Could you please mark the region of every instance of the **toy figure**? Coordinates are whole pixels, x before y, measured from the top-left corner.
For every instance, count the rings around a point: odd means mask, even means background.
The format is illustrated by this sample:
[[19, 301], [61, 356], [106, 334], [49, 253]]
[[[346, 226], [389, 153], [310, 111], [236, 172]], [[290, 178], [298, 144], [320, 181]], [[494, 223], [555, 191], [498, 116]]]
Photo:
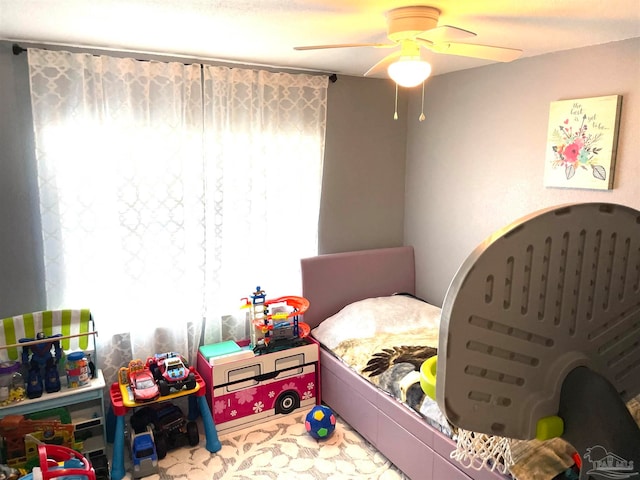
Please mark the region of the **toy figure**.
[[[62, 351], [59, 338], [63, 335], [57, 334], [46, 338], [43, 332], [38, 332], [36, 336], [36, 341], [44, 341], [41, 343], [28, 345], [23, 347], [22, 356], [22, 361], [24, 365], [28, 364], [29, 368], [27, 378], [27, 397], [31, 399], [40, 397], [45, 389], [47, 393], [57, 392], [61, 389], [58, 368], [58, 363], [62, 355]], [[35, 339], [27, 338], [23, 338], [18, 341], [21, 343], [33, 342]], [[54, 351], [54, 355], [51, 354], [52, 346]], [[31, 357], [29, 360], [29, 352], [31, 349]], [[43, 373], [44, 375], [44, 389], [43, 386]]]

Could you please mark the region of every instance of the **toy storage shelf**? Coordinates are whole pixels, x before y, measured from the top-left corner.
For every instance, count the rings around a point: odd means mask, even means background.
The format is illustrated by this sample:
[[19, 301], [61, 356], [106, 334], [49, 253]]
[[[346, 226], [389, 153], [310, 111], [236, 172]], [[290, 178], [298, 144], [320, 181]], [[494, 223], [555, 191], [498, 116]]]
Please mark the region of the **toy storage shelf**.
[[61, 385], [61, 390], [53, 393], [43, 393], [41, 397], [32, 399], [27, 399], [11, 405], [0, 408], [0, 419], [10, 415], [24, 415], [64, 407], [68, 410], [75, 430], [76, 439], [80, 438], [84, 440], [83, 453], [88, 454], [105, 451], [106, 439], [106, 420], [103, 397], [105, 385], [102, 370], [96, 369], [96, 378], [91, 379], [91, 383], [87, 386], [75, 388], [68, 388], [64, 377], [60, 377]]

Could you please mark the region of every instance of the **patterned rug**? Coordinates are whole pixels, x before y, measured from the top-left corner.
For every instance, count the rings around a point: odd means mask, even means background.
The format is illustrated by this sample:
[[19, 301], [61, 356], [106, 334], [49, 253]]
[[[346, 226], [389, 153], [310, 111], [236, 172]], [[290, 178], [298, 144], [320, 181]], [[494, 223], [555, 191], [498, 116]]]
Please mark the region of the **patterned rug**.
[[[348, 425], [338, 417], [335, 431], [329, 439], [318, 442], [305, 432], [304, 423], [306, 411], [285, 416], [280, 416], [262, 425], [220, 436], [221, 450], [215, 453], [208, 452], [204, 447], [204, 437], [199, 447], [191, 448], [187, 447], [170, 451], [160, 463], [159, 475], [144, 477], [150, 480], [204, 480], [235, 479], [258, 480], [276, 479], [289, 480], [409, 480], [393, 464], [378, 452]], [[125, 478], [130, 478], [129, 472]]]

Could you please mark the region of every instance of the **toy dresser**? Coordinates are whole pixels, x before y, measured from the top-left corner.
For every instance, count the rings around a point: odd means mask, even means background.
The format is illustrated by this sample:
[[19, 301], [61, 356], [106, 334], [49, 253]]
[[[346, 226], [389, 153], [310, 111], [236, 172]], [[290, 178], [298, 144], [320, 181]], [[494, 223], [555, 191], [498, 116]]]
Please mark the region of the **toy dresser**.
[[198, 355], [197, 367], [207, 386], [206, 396], [219, 434], [227, 433], [260, 423], [275, 415], [289, 414], [301, 408], [309, 408], [320, 403], [319, 360], [318, 344], [306, 337], [302, 345], [259, 355], [239, 355], [237, 360], [226, 357], [224, 361], [216, 362], [215, 357], [207, 358], [201, 351]]

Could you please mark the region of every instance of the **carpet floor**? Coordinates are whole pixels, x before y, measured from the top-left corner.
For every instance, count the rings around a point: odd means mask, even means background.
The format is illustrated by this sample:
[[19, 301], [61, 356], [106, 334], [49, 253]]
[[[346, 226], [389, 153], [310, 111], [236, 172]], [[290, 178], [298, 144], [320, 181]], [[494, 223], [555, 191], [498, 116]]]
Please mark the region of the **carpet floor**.
[[[260, 425], [219, 436], [222, 447], [220, 451], [212, 454], [205, 449], [203, 435], [199, 447], [186, 447], [170, 451], [160, 463], [159, 473], [145, 478], [149, 480], [218, 480], [235, 479], [258, 480], [276, 479], [287, 480], [409, 480], [392, 463], [378, 452], [347, 424], [338, 417], [335, 431], [329, 439], [322, 441], [315, 440], [305, 431], [304, 424], [305, 411], [277, 417]], [[131, 479], [131, 474], [127, 472], [126, 479]]]

